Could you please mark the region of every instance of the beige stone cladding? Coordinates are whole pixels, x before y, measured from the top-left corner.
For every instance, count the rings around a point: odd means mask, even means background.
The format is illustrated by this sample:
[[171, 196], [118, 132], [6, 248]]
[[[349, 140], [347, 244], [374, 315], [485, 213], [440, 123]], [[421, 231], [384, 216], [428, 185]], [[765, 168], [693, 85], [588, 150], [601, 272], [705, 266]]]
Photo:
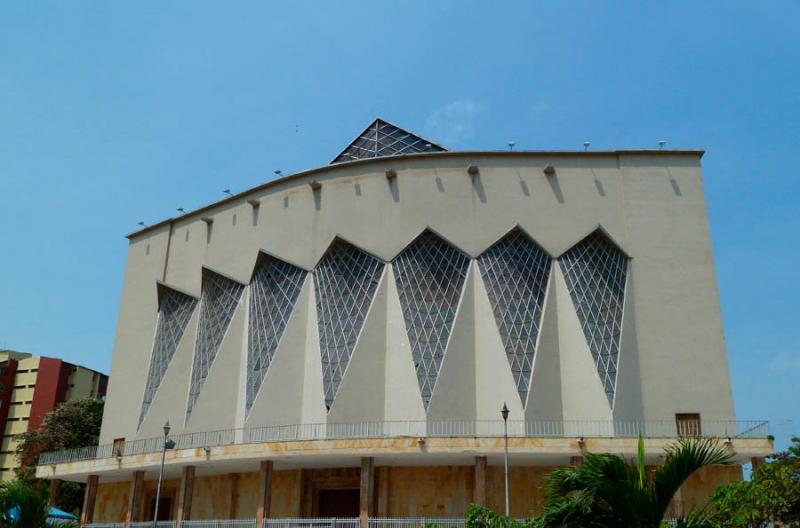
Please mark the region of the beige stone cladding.
[[[472, 466], [404, 467], [382, 466], [377, 468], [375, 487], [375, 516], [400, 518], [413, 517], [462, 517], [474, 501], [473, 490], [475, 470]], [[314, 509], [314, 490], [336, 487], [358, 487], [358, 468], [309, 470], [281, 470], [273, 472], [271, 518], [315, 517], [319, 512]], [[255, 517], [258, 493], [258, 472], [217, 476], [198, 477], [195, 483], [191, 519], [250, 519]], [[540, 513], [544, 502], [544, 482], [552, 468], [536, 466], [511, 467], [509, 478], [511, 515], [520, 518]], [[705, 505], [710, 492], [718, 485], [741, 479], [740, 467], [715, 467], [702, 470], [685, 483], [678, 495], [686, 511]], [[130, 482], [100, 483], [98, 488], [94, 523], [124, 522], [128, 505]], [[487, 506], [496, 511], [502, 511], [504, 502], [503, 471], [502, 466], [488, 466], [487, 471]], [[163, 493], [170, 497], [177, 493], [178, 481], [169, 480], [164, 482]], [[145, 487], [145, 504], [151, 504], [155, 491], [153, 484], [149, 481]], [[147, 520], [153, 511], [145, 509], [136, 519]]]

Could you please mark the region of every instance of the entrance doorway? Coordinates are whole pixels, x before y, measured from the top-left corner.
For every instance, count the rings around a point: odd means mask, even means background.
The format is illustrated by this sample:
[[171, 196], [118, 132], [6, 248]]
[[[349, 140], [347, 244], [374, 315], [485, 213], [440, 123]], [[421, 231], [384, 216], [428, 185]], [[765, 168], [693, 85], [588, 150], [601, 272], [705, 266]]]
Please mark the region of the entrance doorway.
[[319, 517], [325, 518], [329, 517], [346, 518], [358, 517], [360, 513], [360, 493], [359, 489], [324, 489], [319, 491]]
[[[167, 521], [171, 519], [172, 501], [172, 497], [162, 497], [159, 498], [157, 521]], [[155, 512], [155, 496], [150, 499], [148, 520], [152, 520]]]

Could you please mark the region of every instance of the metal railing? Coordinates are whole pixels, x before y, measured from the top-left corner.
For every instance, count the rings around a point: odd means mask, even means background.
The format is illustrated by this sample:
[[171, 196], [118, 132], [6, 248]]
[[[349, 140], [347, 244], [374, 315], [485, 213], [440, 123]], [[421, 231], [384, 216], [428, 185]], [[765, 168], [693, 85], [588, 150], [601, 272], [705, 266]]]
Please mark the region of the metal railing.
[[264, 519], [263, 528], [359, 528], [360, 522], [359, 518], [306, 518]]
[[[125, 523], [119, 522], [121, 523], [87, 523], [84, 528], [125, 528]], [[152, 520], [148, 521], [139, 521], [131, 522], [128, 526], [131, 528], [152, 528], [153, 524]], [[175, 528], [177, 522], [173, 520], [157, 521], [157, 528]]]
[[[295, 441], [413, 437], [431, 438], [442, 437], [503, 437], [503, 420], [488, 421], [408, 421], [304, 424], [271, 426], [179, 434], [169, 437], [177, 443], [174, 449], [210, 448], [224, 445]], [[508, 421], [508, 433], [510, 437], [597, 438], [634, 438], [640, 435], [646, 438], [675, 438], [679, 436], [675, 421]], [[44, 465], [160, 452], [163, 445], [163, 437], [125, 441], [121, 453], [115, 453], [112, 444], [93, 446], [41, 454], [38, 463]], [[723, 421], [703, 420], [700, 425], [701, 436], [721, 438], [766, 438], [770, 433], [768, 421]]]
[[369, 528], [423, 528], [428, 525], [434, 525], [438, 528], [463, 528], [465, 525], [465, 518], [446, 518], [424, 517], [416, 518], [368, 518], [368, 524]]
[[207, 528], [256, 528], [256, 521], [254, 517], [249, 519], [225, 520], [226, 519], [206, 520], [187, 520], [182, 522], [182, 527]]
[[[396, 518], [371, 517], [367, 520], [369, 528], [423, 528], [429, 525], [434, 525], [438, 528], [461, 528], [465, 527], [466, 522], [464, 517], [421, 517]], [[264, 519], [262, 528], [359, 528], [360, 524], [358, 517], [352, 518], [268, 518]], [[252, 518], [233, 520], [220, 519], [206, 520], [186, 520], [181, 524], [188, 528], [255, 528], [256, 520]], [[125, 528], [125, 523], [89, 523], [85, 528]], [[130, 523], [130, 528], [147, 528], [152, 527], [152, 521], [139, 521]], [[174, 528], [177, 523], [173, 521], [161, 521], [157, 522], [157, 528]], [[677, 519], [665, 519], [666, 525], [674, 527], [677, 523]], [[521, 523], [525, 519], [518, 519]]]

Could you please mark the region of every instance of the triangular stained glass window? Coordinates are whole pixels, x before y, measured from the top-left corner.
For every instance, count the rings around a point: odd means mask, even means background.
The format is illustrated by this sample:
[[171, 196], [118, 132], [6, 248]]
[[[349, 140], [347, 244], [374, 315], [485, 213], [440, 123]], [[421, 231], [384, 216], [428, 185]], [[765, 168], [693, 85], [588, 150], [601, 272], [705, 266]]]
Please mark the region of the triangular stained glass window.
[[219, 348], [244, 290], [244, 285], [209, 270], [203, 270], [200, 317], [194, 355], [187, 410], [187, 420], [191, 413], [206, 380]]
[[169, 288], [161, 287], [157, 325], [150, 365], [138, 424], [141, 425], [150, 405], [153, 401], [190, 319], [197, 302], [193, 297]]
[[478, 259], [479, 266], [500, 334], [522, 403], [526, 403], [532, 374], [535, 350], [540, 329], [544, 300], [551, 267], [551, 258], [520, 229], [515, 229], [481, 255]]
[[367, 253], [344, 241], [337, 239], [332, 244], [314, 271], [314, 275], [325, 403], [329, 410], [332, 406], [378, 285], [384, 266], [383, 262]]
[[612, 406], [615, 395], [628, 260], [625, 254], [600, 230], [596, 230], [560, 257], [559, 261], [590, 350], [609, 402]]
[[246, 395], [246, 412], [250, 411], [272, 360], [302, 287], [306, 272], [300, 268], [273, 257], [265, 257], [259, 262], [251, 284], [249, 316], [247, 382]]
[[469, 258], [432, 232], [426, 230], [394, 260], [393, 266], [399, 296], [410, 343], [423, 403], [427, 410], [442, 363], [464, 284], [469, 263]]
[[443, 147], [381, 119], [377, 119], [367, 128], [330, 163], [332, 164], [361, 159], [425, 152], [439, 152], [447, 150]]

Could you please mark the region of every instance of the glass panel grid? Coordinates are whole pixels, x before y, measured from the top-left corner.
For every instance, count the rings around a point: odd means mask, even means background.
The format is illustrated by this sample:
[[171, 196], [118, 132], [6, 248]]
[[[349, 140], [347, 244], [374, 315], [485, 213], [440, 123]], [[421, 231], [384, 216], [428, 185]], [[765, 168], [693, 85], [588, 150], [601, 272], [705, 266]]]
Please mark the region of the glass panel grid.
[[426, 231], [399, 255], [394, 262], [395, 277], [423, 402], [427, 410], [442, 363], [469, 265], [469, 258], [430, 231]]
[[559, 259], [570, 294], [610, 404], [613, 404], [616, 383], [627, 269], [627, 257], [599, 230], [590, 235], [568, 251]]
[[385, 264], [376, 258], [341, 240], [336, 240], [331, 246], [313, 273], [315, 285], [318, 322], [325, 402], [328, 409], [332, 405], [378, 285]]
[[293, 310], [305, 277], [305, 271], [288, 263], [268, 256], [261, 263], [257, 269], [251, 283], [251, 293], [249, 311], [248, 358], [246, 397], [246, 413], [250, 410], [273, 358], [289, 318]]
[[421, 152], [431, 152], [446, 151], [442, 147], [393, 125], [379, 119], [372, 124], [355, 140], [330, 163], [337, 163], [361, 159]]
[[165, 288], [160, 301], [156, 332], [148, 375], [141, 409], [138, 424], [141, 424], [156, 394], [191, 317], [197, 301], [192, 297], [177, 291]]
[[539, 334], [544, 301], [552, 260], [541, 248], [520, 230], [516, 228], [477, 259], [498, 328], [522, 403], [526, 403], [531, 379], [536, 343]]
[[200, 317], [196, 342], [187, 408], [187, 420], [190, 415], [203, 387], [220, 345], [224, 337], [231, 319], [244, 289], [242, 284], [208, 270], [203, 270]]

